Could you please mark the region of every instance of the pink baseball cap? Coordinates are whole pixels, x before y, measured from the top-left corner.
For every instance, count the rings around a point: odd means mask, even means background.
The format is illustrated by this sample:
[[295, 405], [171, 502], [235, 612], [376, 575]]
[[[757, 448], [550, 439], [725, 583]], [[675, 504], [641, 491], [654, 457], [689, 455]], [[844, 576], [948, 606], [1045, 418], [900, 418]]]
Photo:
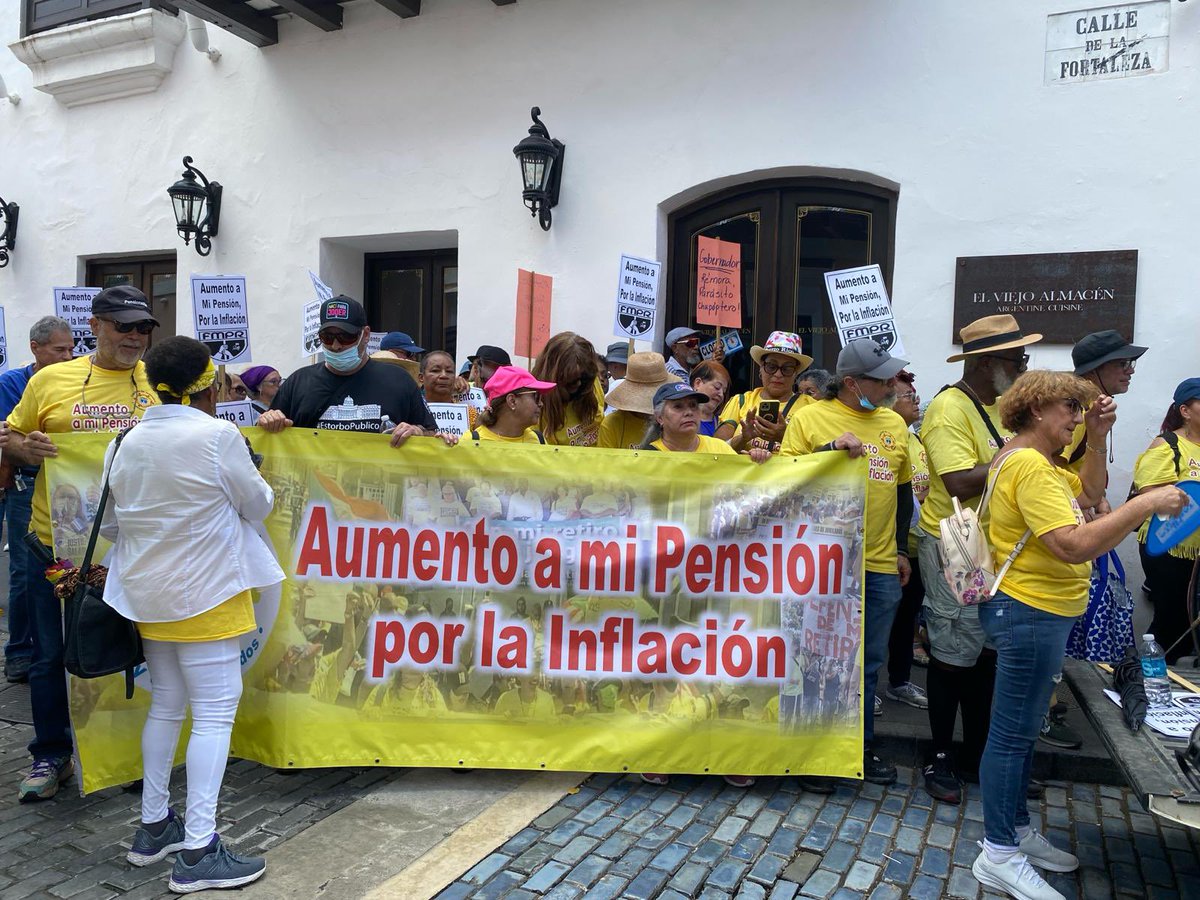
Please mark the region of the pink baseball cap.
[[496, 369], [485, 385], [485, 392], [489, 403], [516, 390], [533, 388], [541, 392], [546, 392], [555, 388], [556, 384], [552, 382], [545, 382], [535, 379], [530, 372], [522, 368], [513, 366], [501, 366]]

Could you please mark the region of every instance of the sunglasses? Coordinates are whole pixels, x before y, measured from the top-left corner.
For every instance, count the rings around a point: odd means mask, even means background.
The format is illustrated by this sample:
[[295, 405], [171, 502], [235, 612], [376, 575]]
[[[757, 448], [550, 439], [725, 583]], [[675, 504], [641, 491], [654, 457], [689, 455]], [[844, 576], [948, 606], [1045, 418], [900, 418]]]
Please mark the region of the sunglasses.
[[694, 337], [681, 340], [676, 342], [677, 345], [682, 345], [689, 348], [696, 348], [699, 344], [699, 339]]
[[348, 346], [356, 343], [359, 339], [360, 335], [351, 335], [337, 329], [320, 331], [318, 337], [322, 345], [326, 347], [331, 347], [335, 345]]
[[771, 362], [761, 363], [761, 369], [768, 374], [776, 374], [781, 373], [787, 377], [794, 376], [799, 370], [799, 366], [794, 364], [781, 365]]
[[1082, 413], [1084, 406], [1077, 398], [1063, 398], [1061, 401], [1072, 415], [1078, 415]]
[[150, 335], [156, 326], [152, 321], [144, 321], [133, 323], [121, 323], [107, 318], [100, 320], [108, 323], [117, 331], [123, 334], [127, 334], [136, 330], [139, 335], [145, 336]]
[[1029, 354], [1023, 352], [1020, 357], [1015, 357], [996, 354], [980, 354], [983, 356], [998, 359], [1016, 365], [1022, 370], [1026, 368], [1030, 358]]

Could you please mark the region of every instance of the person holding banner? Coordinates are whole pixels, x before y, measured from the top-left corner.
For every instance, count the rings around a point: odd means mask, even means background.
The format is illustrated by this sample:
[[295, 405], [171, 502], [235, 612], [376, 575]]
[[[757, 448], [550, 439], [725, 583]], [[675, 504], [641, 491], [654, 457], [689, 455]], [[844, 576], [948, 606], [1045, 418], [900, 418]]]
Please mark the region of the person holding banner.
[[[118, 432], [137, 422], [148, 408], [160, 402], [147, 379], [141, 358], [157, 325], [145, 294], [130, 285], [117, 285], [95, 294], [89, 326], [97, 341], [95, 354], [45, 367], [32, 375], [21, 399], [7, 420], [12, 432], [3, 456], [14, 466], [34, 467], [58, 453], [53, 438], [57, 433]], [[34, 762], [18, 791], [21, 802], [50, 799], [73, 770], [71, 733], [63, 656], [63, 629], [60, 605], [53, 595], [52, 584], [39, 572], [30, 572], [27, 583], [33, 642], [29, 679], [35, 737], [28, 747]], [[45, 469], [41, 469], [35, 481], [31, 517], [32, 568], [41, 569], [54, 565], [52, 526]]]
[[[1191, 642], [1176, 642], [1189, 631], [1192, 605], [1188, 592], [1194, 589], [1192, 580], [1200, 550], [1200, 532], [1195, 532], [1159, 557], [1147, 553], [1146, 542], [1150, 522], [1149, 517], [1138, 530], [1139, 553], [1154, 610], [1153, 620], [1148, 630], [1166, 650], [1167, 664], [1174, 664], [1180, 657], [1194, 653]], [[1133, 488], [1140, 493], [1162, 485], [1172, 485], [1183, 479], [1200, 480], [1200, 378], [1189, 378], [1178, 385], [1162, 425], [1161, 432], [1134, 463]]]
[[[1054, 846], [1032, 826], [1026, 800], [1033, 757], [1047, 704], [1062, 666], [1068, 635], [1087, 602], [1092, 559], [1116, 547], [1134, 526], [1152, 514], [1179, 515], [1189, 500], [1177, 487], [1159, 487], [1137, 496], [1111, 513], [1086, 522], [1082, 510], [1094, 506], [1104, 492], [1107, 479], [1105, 441], [1116, 417], [1115, 403], [1087, 381], [1067, 372], [1032, 371], [1021, 375], [999, 400], [1001, 422], [1014, 436], [992, 462], [988, 476], [993, 482], [987, 529], [996, 571], [1009, 564], [991, 599], [978, 605], [979, 624], [997, 652], [996, 679], [989, 734], [980, 766], [985, 841], [972, 869], [979, 883], [1020, 898], [1062, 900], [1063, 895], [1045, 882], [1034, 866], [1053, 872], [1072, 872], [1078, 867], [1078, 858]], [[1080, 423], [1086, 424], [1089, 449], [1079, 475], [1058, 464], [1058, 457]]]
[[274, 399], [284, 381], [279, 372], [271, 366], [263, 365], [258, 365], [250, 368], [241, 373], [241, 380], [247, 391], [251, 402], [255, 410], [260, 414], [270, 409]]
[[762, 346], [752, 346], [750, 354], [758, 369], [761, 387], [732, 397], [721, 411], [715, 436], [730, 443], [735, 450], [749, 449], [752, 443], [776, 452], [784, 436], [789, 415], [812, 401], [807, 395], [794, 393], [798, 375], [811, 366], [813, 358], [803, 353], [801, 337], [792, 332], [774, 331]]
[[[737, 451], [720, 439], [699, 434], [700, 416], [700, 405], [709, 401], [708, 395], [681, 382], [665, 383], [657, 389], [653, 398], [653, 419], [638, 449], [649, 449], [667, 452], [695, 452], [722, 455], [736, 455]], [[764, 454], [758, 461], [766, 458]]]
[[602, 448], [632, 449], [638, 447], [653, 417], [655, 392], [664, 384], [679, 383], [679, 378], [668, 371], [662, 356], [653, 351], [635, 353], [629, 357], [625, 376], [604, 398], [613, 411], [605, 415], [600, 427], [597, 445]]
[[[872, 339], [862, 339], [848, 342], [839, 355], [836, 368], [837, 380], [828, 387], [826, 400], [812, 402], [795, 412], [786, 428], [781, 451], [784, 456], [843, 449], [853, 457], [869, 455], [865, 530], [865, 581], [863, 603], [863, 696], [865, 704], [874, 702], [878, 673], [886, 658], [890, 632], [910, 570], [907, 553], [907, 538], [913, 506], [912, 475], [906, 422], [887, 406], [896, 399], [896, 376], [908, 363], [892, 356]], [[892, 784], [898, 778], [896, 768], [873, 753], [874, 715], [864, 714], [863, 780], [880, 784]]]
[[553, 383], [536, 380], [527, 370], [512, 366], [501, 366], [489, 378], [485, 389], [489, 405], [478, 414], [478, 426], [470, 433], [474, 441], [546, 444], [544, 436], [536, 427], [542, 417], [544, 397], [556, 387]]
[[550, 338], [533, 366], [532, 373], [537, 380], [555, 384], [555, 389], [544, 394], [541, 419], [541, 429], [547, 443], [559, 445], [595, 446], [604, 409], [604, 395], [598, 377], [596, 353], [592, 344], [575, 332], [562, 332]]
[[[176, 853], [168, 887], [176, 892], [240, 886], [259, 879], [266, 869], [262, 858], [241, 858], [228, 851], [216, 833], [216, 808], [242, 685], [240, 636], [257, 629], [251, 590], [277, 584], [285, 577], [271, 550], [255, 528], [273, 509], [274, 492], [257, 471], [238, 428], [215, 417], [217, 373], [207, 346], [191, 338], [176, 335], [157, 343], [147, 354], [146, 373], [162, 403], [146, 412], [142, 425], [108, 448], [105, 464], [111, 495], [100, 533], [114, 543], [104, 601], [138, 626], [151, 680], [151, 702], [142, 736], [143, 780], [141, 822], [126, 858], [141, 867]], [[187, 746], [187, 809], [184, 821], [169, 807], [169, 782], [181, 726], [190, 707], [192, 727]]]

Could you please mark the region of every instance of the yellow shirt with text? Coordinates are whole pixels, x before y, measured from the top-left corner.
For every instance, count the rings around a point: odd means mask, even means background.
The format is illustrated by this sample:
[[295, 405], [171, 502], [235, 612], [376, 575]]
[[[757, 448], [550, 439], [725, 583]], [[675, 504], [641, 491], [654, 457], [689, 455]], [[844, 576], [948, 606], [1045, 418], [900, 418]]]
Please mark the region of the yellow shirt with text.
[[999, 571], [1016, 544], [1029, 528], [1034, 534], [1014, 560], [1000, 586], [1004, 593], [1034, 608], [1060, 616], [1073, 617], [1083, 613], [1087, 603], [1091, 569], [1091, 562], [1072, 564], [1059, 560], [1040, 539], [1042, 535], [1061, 527], [1083, 524], [1084, 518], [1076, 499], [1082, 490], [1081, 482], [1071, 470], [1054, 465], [1036, 449], [1021, 448], [1005, 458], [998, 474], [992, 473], [995, 483], [987, 511], [989, 539], [993, 549], [995, 571]]
[[648, 420], [626, 410], [617, 410], [604, 416], [599, 431], [597, 446], [603, 448], [633, 449], [641, 444], [647, 430]]
[[791, 416], [780, 451], [783, 456], [804, 455], [850, 431], [863, 442], [869, 456], [865, 532], [865, 567], [867, 571], [886, 574], [897, 574], [896, 516], [897, 512], [897, 485], [911, 482], [913, 476], [905, 421], [891, 409], [881, 408], [870, 411], [853, 409], [837, 399], [811, 402]]
[[[132, 370], [107, 370], [95, 365], [92, 355], [45, 367], [34, 373], [16, 407], [7, 418], [10, 427], [23, 434], [40, 431], [49, 435], [68, 433], [118, 432], [138, 421], [147, 408], [160, 402], [147, 380], [144, 365], [140, 360]], [[44, 467], [37, 477], [32, 504], [31, 527], [45, 545], [51, 546], [53, 541]]]
[[604, 391], [597, 379], [593, 384], [597, 412], [590, 424], [584, 426], [572, 403], [564, 407], [565, 420], [563, 426], [552, 433], [546, 426], [545, 414], [543, 412], [542, 429], [547, 443], [556, 445], [595, 446], [597, 441], [605, 406]]
[[908, 552], [911, 559], [915, 559], [918, 552], [917, 541], [917, 522], [920, 512], [920, 506], [927, 497], [929, 486], [929, 469], [926, 450], [916, 432], [908, 431], [909, 457], [913, 475], [912, 480], [914, 503], [918, 504], [914, 509], [914, 519], [908, 535]]
[[[704, 435], [697, 435], [699, 443], [695, 450], [690, 452], [723, 455], [738, 455], [726, 442], [713, 437]], [[651, 446], [660, 451], [669, 452], [688, 452], [686, 451], [670, 451], [661, 438], [652, 442]]]
[[[998, 448], [995, 440], [972, 401], [963, 391], [953, 387], [940, 393], [930, 402], [924, 416], [920, 436], [926, 452], [929, 469], [929, 493], [921, 508], [919, 527], [933, 536], [939, 535], [939, 522], [953, 513], [951, 499], [941, 475], [971, 469], [980, 464], [990, 463]], [[1007, 440], [1011, 435], [1001, 426], [997, 410], [995, 404], [984, 408], [998, 433]], [[979, 496], [959, 501], [962, 506], [977, 506]]]
[[[542, 443], [535, 428], [531, 427], [525, 430], [521, 436], [515, 437], [500, 436], [485, 425], [478, 425], [475, 431], [478, 441], [487, 441], [517, 443], [531, 443], [538, 444]], [[473, 439], [477, 439], [472, 435], [467, 435]]]
[[[1149, 487], [1174, 484], [1181, 480], [1200, 480], [1200, 446], [1180, 436], [1178, 440], [1179, 458], [1179, 467], [1177, 472], [1172, 448], [1165, 441], [1158, 439], [1135, 460], [1133, 482], [1139, 490]], [[1195, 560], [1200, 553], [1200, 532], [1196, 532], [1168, 551], [1169, 555], [1182, 559]], [[1138, 542], [1146, 543], [1149, 517], [1138, 530]]]
[[[717, 416], [718, 427], [723, 424], [732, 424], [740, 428], [741, 422], [749, 411], [754, 410], [757, 414], [758, 407], [762, 399], [763, 388], [759, 386], [751, 391], [735, 395], [728, 400]], [[792, 416], [800, 409], [816, 401], [807, 394], [796, 394], [780, 402], [780, 414], [786, 417]], [[790, 410], [784, 411], [790, 402]]]

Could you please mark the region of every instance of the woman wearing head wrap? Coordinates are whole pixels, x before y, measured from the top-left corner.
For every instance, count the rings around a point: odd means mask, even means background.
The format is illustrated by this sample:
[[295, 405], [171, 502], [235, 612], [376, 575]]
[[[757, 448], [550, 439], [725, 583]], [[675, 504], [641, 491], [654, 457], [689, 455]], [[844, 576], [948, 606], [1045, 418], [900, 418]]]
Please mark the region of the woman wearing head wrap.
[[241, 380], [248, 392], [252, 404], [259, 413], [269, 410], [283, 380], [278, 371], [270, 366], [261, 365], [252, 367], [241, 373]]

